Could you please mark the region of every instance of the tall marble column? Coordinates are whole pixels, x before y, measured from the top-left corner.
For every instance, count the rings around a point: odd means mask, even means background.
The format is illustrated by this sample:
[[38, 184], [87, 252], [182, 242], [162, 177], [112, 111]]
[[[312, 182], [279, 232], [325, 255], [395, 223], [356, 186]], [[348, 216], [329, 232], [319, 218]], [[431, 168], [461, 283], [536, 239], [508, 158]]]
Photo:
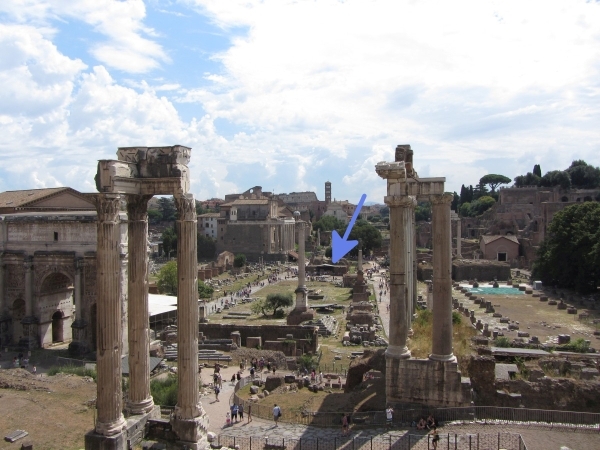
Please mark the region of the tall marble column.
[[71, 326], [73, 339], [69, 346], [69, 352], [73, 354], [78, 354], [86, 352], [88, 349], [84, 342], [84, 334], [87, 324], [83, 317], [82, 296], [82, 281], [81, 281], [84, 264], [83, 258], [75, 258], [74, 266], [75, 265], [74, 293], [75, 315], [75, 319]]
[[431, 196], [432, 208], [433, 259], [433, 338], [431, 359], [441, 361], [456, 361], [452, 348], [452, 325], [451, 256], [451, 235], [447, 232], [451, 226], [450, 215], [450, 206], [453, 196], [448, 194]]
[[96, 432], [101, 435], [112, 436], [120, 433], [127, 425], [122, 413], [121, 355], [122, 347], [122, 320], [120, 282], [121, 275], [120, 246], [120, 196], [116, 194], [96, 194], [97, 222], [97, 378], [97, 411]]
[[389, 195], [384, 198], [385, 203], [390, 209], [390, 334], [389, 345], [386, 351], [386, 356], [401, 359], [410, 358], [411, 354], [406, 345], [408, 333], [407, 304], [409, 300], [407, 281], [407, 252], [412, 238], [407, 231], [409, 212], [416, 207], [414, 198], [397, 195]]
[[75, 269], [74, 292], [75, 314], [75, 322], [83, 320], [82, 309], [82, 305], [81, 298], [82, 300], [81, 283], [81, 279], [83, 264], [83, 259], [78, 257], [75, 261]]
[[193, 450], [198, 450], [206, 445], [206, 436], [208, 425], [208, 420], [199, 400], [198, 369], [198, 324], [199, 320], [197, 274], [197, 222], [194, 198], [191, 194], [173, 196], [178, 212], [178, 219], [176, 223], [178, 234], [178, 250], [177, 254], [178, 286], [177, 304], [178, 314], [178, 392], [177, 403], [172, 421], [172, 426], [180, 441]]
[[129, 353], [129, 377], [130, 383], [128, 401], [126, 406], [131, 414], [144, 414], [151, 411], [154, 406], [153, 399], [150, 393], [149, 323], [148, 288], [148, 223], [147, 204], [152, 196], [148, 195], [127, 195], [128, 226], [128, 331]]
[[305, 283], [305, 230], [306, 224], [304, 221], [298, 220], [296, 224], [298, 239], [298, 285], [295, 291], [296, 295], [296, 301], [295, 310], [300, 311], [307, 311], [308, 309], [307, 289]]

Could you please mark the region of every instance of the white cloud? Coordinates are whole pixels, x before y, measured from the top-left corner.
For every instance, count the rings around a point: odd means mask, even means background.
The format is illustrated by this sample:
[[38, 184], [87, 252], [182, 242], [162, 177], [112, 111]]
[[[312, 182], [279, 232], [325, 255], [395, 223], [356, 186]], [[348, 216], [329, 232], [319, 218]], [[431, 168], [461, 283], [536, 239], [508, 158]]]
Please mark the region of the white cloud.
[[161, 62], [169, 62], [170, 59], [161, 46], [147, 37], [156, 38], [157, 32], [143, 24], [146, 12], [143, 0], [126, 0], [122, 1], [108, 0], [8, 0], [0, 3], [0, 12], [5, 12], [20, 23], [30, 23], [38, 26], [46, 24], [53, 20], [79, 20], [91, 26], [93, 30], [105, 36], [106, 40], [102, 42], [93, 42], [89, 50], [96, 59], [110, 67], [132, 73], [144, 73], [159, 67]]

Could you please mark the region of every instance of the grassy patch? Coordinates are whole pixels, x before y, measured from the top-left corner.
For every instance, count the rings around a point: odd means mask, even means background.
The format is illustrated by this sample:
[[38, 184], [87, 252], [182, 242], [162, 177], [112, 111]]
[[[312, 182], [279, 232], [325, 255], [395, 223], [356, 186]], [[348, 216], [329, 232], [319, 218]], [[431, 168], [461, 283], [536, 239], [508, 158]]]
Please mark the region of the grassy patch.
[[92, 377], [96, 382], [97, 374], [96, 370], [92, 369], [87, 369], [83, 366], [65, 365], [67, 366], [55, 366], [50, 368], [46, 373], [50, 376], [55, 375], [59, 373], [65, 373], [74, 375]]

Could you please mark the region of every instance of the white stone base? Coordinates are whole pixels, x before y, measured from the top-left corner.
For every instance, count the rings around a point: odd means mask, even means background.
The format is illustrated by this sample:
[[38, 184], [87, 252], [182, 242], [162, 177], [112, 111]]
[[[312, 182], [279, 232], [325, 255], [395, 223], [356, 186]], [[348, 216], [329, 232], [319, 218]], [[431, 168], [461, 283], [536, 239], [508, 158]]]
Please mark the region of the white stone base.
[[462, 379], [456, 361], [439, 361], [428, 359], [402, 359], [390, 357], [386, 352], [386, 403], [391, 404], [418, 404], [436, 407], [460, 407], [471, 406], [472, 400], [472, 392], [469, 378]]

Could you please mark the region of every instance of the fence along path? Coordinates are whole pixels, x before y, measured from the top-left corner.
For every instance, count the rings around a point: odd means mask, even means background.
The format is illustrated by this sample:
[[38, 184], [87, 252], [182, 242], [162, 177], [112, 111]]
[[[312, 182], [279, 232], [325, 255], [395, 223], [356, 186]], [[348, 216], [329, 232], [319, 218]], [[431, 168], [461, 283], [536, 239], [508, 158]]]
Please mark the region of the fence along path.
[[[232, 436], [221, 433], [218, 440], [219, 445], [246, 450], [270, 449], [277, 450], [421, 450], [433, 448], [432, 438], [428, 435], [417, 435], [411, 434], [367, 437], [359, 436], [352, 437], [316, 438], [302, 438], [298, 439], [290, 438], [243, 436]], [[437, 449], [470, 450], [528, 450], [520, 434], [512, 433], [487, 433], [485, 434], [441, 434]]]
[[[395, 426], [408, 426], [431, 413], [440, 422], [472, 422], [518, 424], [541, 426], [553, 428], [574, 428], [582, 430], [600, 431], [600, 413], [593, 413], [517, 408], [512, 408], [485, 406], [474, 406], [461, 408], [395, 409], [393, 421]], [[324, 427], [334, 427], [341, 426], [342, 412], [334, 413], [320, 412], [302, 413], [293, 413], [284, 411], [281, 422]], [[241, 399], [237, 394], [238, 390], [253, 382], [250, 377], [244, 377], [236, 385], [231, 401], [238, 404], [242, 403], [246, 412], [252, 404], [252, 415], [264, 419], [272, 419], [272, 406]], [[355, 425], [378, 426], [384, 426], [386, 422], [386, 416], [385, 411], [372, 411], [368, 412], [355, 412], [351, 414], [351, 422]]]

